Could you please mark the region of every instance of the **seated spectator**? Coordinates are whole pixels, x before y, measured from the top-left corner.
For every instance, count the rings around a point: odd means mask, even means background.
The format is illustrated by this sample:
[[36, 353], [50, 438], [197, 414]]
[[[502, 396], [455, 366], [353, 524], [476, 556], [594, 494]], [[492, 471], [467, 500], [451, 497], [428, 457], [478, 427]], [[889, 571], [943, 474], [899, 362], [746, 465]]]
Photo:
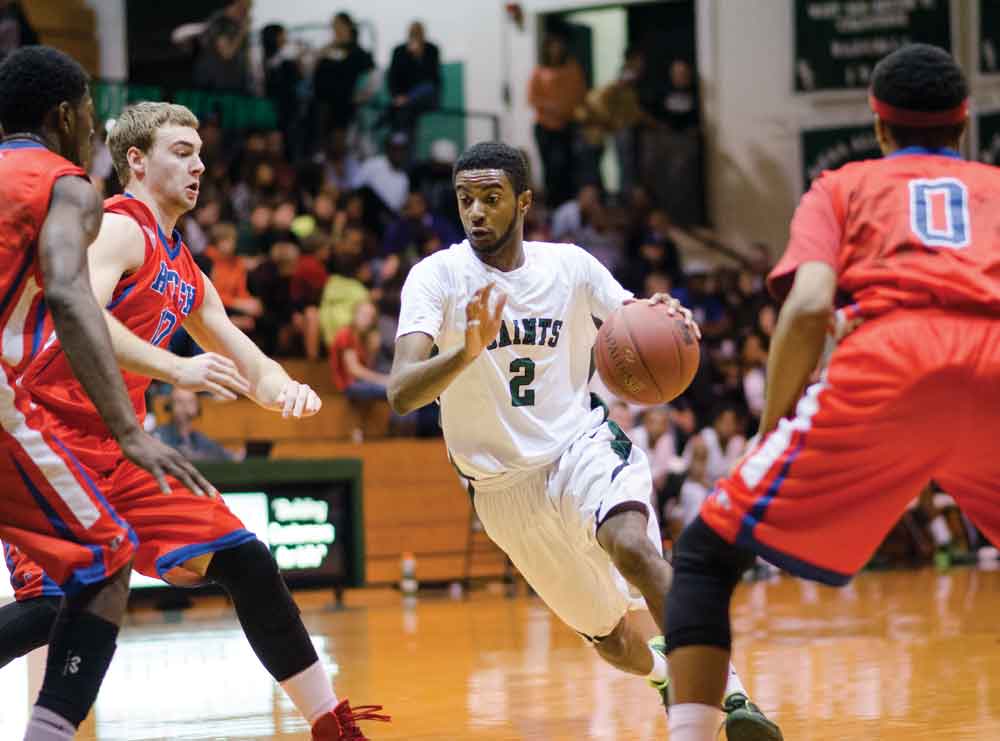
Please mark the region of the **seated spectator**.
[[329, 251], [329, 238], [323, 233], [315, 233], [303, 243], [299, 260], [292, 277], [291, 296], [294, 305], [302, 307], [301, 318], [292, 317], [302, 338], [306, 357], [311, 360], [319, 359], [321, 344], [321, 332], [319, 316], [319, 306], [327, 278], [326, 263]]
[[607, 207], [599, 203], [585, 214], [584, 222], [581, 228], [567, 236], [568, 240], [583, 248], [597, 259], [611, 272], [615, 272], [622, 260], [623, 241], [620, 233], [612, 227]]
[[327, 347], [331, 346], [338, 331], [349, 324], [359, 303], [369, 300], [369, 290], [366, 284], [371, 282], [371, 267], [364, 261], [364, 249], [365, 233], [360, 227], [347, 226], [342, 237], [334, 246], [334, 253], [331, 259], [331, 269], [322, 293], [319, 310], [319, 318], [323, 339]]
[[623, 431], [631, 437], [634, 422], [632, 413], [628, 404], [620, 400], [612, 400], [608, 407], [608, 421], [616, 423]]
[[273, 209], [265, 204], [258, 204], [251, 212], [249, 220], [242, 224], [238, 232], [237, 246], [236, 253], [243, 258], [247, 258], [248, 266], [251, 270], [268, 251], [275, 238], [275, 233], [272, 227]]
[[661, 489], [668, 473], [684, 471], [685, 466], [678, 454], [677, 443], [670, 420], [671, 409], [667, 404], [648, 408], [643, 411], [638, 425], [629, 433], [630, 439], [647, 454], [652, 472], [654, 489]]
[[709, 340], [719, 340], [730, 331], [732, 322], [718, 289], [718, 282], [709, 265], [693, 260], [685, 270], [687, 277], [688, 305], [696, 321], [702, 329], [703, 336]]
[[684, 278], [681, 268], [679, 252], [676, 244], [670, 236], [671, 224], [665, 212], [661, 210], [653, 210], [647, 219], [647, 228], [640, 238], [636, 251], [631, 254], [625, 266], [618, 274], [623, 286], [634, 292], [640, 291], [648, 275], [655, 272], [665, 274], [676, 287], [682, 285]]
[[215, 225], [212, 230], [212, 241], [205, 253], [212, 261], [212, 267], [209, 274], [233, 323], [249, 334], [253, 334], [256, 327], [256, 319], [263, 314], [263, 305], [260, 300], [250, 294], [247, 284], [247, 270], [243, 260], [236, 255], [237, 233], [236, 229], [232, 224], [224, 222]]
[[221, 221], [222, 205], [219, 199], [211, 197], [203, 197], [191, 216], [185, 218], [183, 231], [185, 242], [192, 254], [196, 257], [204, 253], [211, 239], [211, 229]]
[[409, 251], [416, 252], [418, 241], [426, 237], [428, 232], [435, 235], [442, 244], [451, 245], [461, 241], [462, 237], [457, 229], [445, 219], [429, 211], [425, 196], [419, 192], [411, 192], [407, 197], [400, 218], [390, 225], [383, 239], [381, 254], [386, 255], [398, 254]]
[[329, 356], [332, 382], [334, 386], [352, 400], [363, 401], [386, 398], [386, 388], [389, 376], [373, 369], [375, 355], [380, 343], [379, 332], [377, 324], [378, 314], [374, 304], [363, 300], [355, 308], [352, 321], [337, 331], [331, 344]]
[[746, 440], [742, 433], [743, 421], [739, 409], [731, 405], [722, 405], [716, 409], [711, 426], [705, 427], [688, 441], [683, 456], [689, 467], [696, 456], [705, 455], [705, 469], [704, 480], [709, 490], [713, 489], [717, 481], [727, 475], [744, 451], [746, 444]]
[[757, 428], [764, 406], [766, 382], [766, 366], [768, 354], [763, 338], [754, 332], [745, 338], [742, 350], [743, 384], [744, 397], [751, 415], [751, 427], [754, 432]]
[[348, 146], [347, 130], [334, 128], [330, 133], [323, 153], [317, 156], [314, 161], [321, 166], [323, 184], [328, 187], [335, 187], [341, 191], [347, 191], [355, 187], [358, 180], [361, 164]]
[[430, 159], [417, 163], [410, 171], [411, 188], [424, 194], [430, 211], [448, 220], [457, 230], [461, 231], [462, 226], [453, 184], [453, 165], [459, 154], [456, 144], [448, 139], [437, 139], [430, 145]]
[[354, 186], [358, 188], [369, 188], [379, 199], [384, 207], [395, 213], [400, 213], [410, 190], [409, 177], [404, 167], [409, 139], [405, 133], [397, 132], [387, 137], [385, 144], [385, 153], [368, 159], [360, 167]]
[[278, 356], [301, 355], [305, 329], [305, 314], [307, 307], [294, 299], [293, 280], [300, 258], [300, 249], [294, 236], [290, 232], [279, 236], [271, 247], [267, 258], [248, 275], [248, 288], [253, 295], [260, 299], [264, 307], [264, 313], [257, 320], [257, 342], [266, 355]]
[[190, 461], [229, 461], [238, 458], [219, 444], [193, 429], [193, 422], [200, 416], [201, 408], [198, 395], [193, 392], [174, 387], [171, 392], [170, 402], [167, 408], [170, 415], [170, 422], [155, 428], [154, 435], [163, 443], [176, 449]]
[[587, 214], [601, 204], [601, 193], [597, 185], [583, 185], [579, 191], [576, 198], [565, 202], [552, 212], [552, 239], [556, 241], [563, 241], [583, 228]]
[[709, 472], [710, 451], [706, 446], [698, 445], [693, 449], [686, 477], [680, 489], [677, 499], [669, 501], [665, 508], [664, 517], [671, 535], [675, 542], [682, 530], [696, 518], [704, 501], [714, 488], [714, 483]]

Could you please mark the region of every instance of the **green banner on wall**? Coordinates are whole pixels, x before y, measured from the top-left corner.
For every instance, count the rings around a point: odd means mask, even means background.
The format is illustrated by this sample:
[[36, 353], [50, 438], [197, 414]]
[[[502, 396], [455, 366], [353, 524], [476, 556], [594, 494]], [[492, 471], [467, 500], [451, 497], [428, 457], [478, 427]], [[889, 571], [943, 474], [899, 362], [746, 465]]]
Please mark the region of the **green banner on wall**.
[[[879, 59], [903, 45], [914, 42], [925, 42], [951, 50], [950, 0], [795, 0], [795, 55], [794, 66], [795, 91], [802, 92], [863, 89], [867, 87], [873, 67]], [[1000, 34], [1000, 27], [994, 27], [993, 33]]]
[[881, 154], [872, 125], [853, 125], [803, 130], [801, 134], [802, 172], [804, 189], [808, 189], [811, 181], [825, 170], [836, 169], [849, 162], [866, 159], [879, 158]]
[[179, 90], [171, 93], [158, 86], [132, 84], [97, 80], [92, 85], [92, 93], [98, 118], [101, 121], [117, 117], [125, 106], [134, 102], [169, 100], [186, 106], [201, 118], [214, 114], [218, 115], [222, 128], [239, 130], [252, 129], [273, 129], [276, 125], [276, 118], [273, 106], [269, 99], [240, 94], [193, 90]]

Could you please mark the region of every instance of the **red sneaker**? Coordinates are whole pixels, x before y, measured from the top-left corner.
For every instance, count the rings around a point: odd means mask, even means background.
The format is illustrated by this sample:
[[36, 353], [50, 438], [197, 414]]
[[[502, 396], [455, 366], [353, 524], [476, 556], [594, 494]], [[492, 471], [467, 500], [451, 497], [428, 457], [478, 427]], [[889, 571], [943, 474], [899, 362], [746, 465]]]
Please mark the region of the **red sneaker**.
[[357, 721], [364, 721], [371, 720], [385, 722], [390, 722], [390, 716], [377, 713], [383, 708], [379, 705], [361, 706], [352, 709], [346, 697], [338, 704], [334, 710], [320, 718], [312, 727], [312, 741], [367, 741], [361, 730], [357, 725]]

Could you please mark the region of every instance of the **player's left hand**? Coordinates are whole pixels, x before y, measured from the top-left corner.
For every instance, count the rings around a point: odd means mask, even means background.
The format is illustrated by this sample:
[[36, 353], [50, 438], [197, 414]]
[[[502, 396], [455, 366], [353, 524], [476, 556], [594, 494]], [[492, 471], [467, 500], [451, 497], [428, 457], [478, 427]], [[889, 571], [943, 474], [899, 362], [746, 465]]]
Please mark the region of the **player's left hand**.
[[293, 417], [298, 418], [312, 416], [319, 412], [322, 405], [321, 399], [316, 392], [307, 385], [289, 379], [278, 395], [276, 401], [281, 409], [283, 418]]
[[[667, 308], [667, 314], [670, 316], [677, 316], [683, 319], [688, 326], [700, 341], [702, 334], [700, 328], [694, 319], [691, 311], [680, 303], [680, 301], [665, 293], [655, 293], [649, 298], [642, 300], [651, 305], [664, 304]], [[628, 299], [623, 303], [627, 304], [635, 302], [638, 299]]]

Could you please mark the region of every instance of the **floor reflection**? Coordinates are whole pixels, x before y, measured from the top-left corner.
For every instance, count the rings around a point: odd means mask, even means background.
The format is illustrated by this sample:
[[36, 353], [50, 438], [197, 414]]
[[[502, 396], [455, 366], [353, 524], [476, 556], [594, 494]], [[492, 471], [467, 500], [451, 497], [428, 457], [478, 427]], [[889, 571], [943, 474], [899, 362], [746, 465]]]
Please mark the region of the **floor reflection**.
[[[943, 574], [929, 571], [866, 574], [841, 591], [784, 578], [740, 586], [734, 605], [735, 661], [756, 701], [781, 722], [789, 741], [968, 739], [1000, 738], [1000, 648], [995, 617], [1000, 613], [1000, 571], [954, 570]], [[624, 739], [642, 741], [667, 738], [657, 696], [640, 680], [606, 667], [582, 640], [559, 624], [537, 600], [478, 593], [461, 602], [427, 595], [405, 606], [393, 592], [364, 591], [349, 595], [350, 610], [330, 611], [326, 595], [299, 594], [306, 620], [339, 693], [358, 703], [383, 702], [394, 716], [393, 725], [369, 729], [375, 739], [541, 739]], [[189, 610], [178, 623], [149, 610], [131, 615], [98, 703], [79, 736], [86, 739], [225, 738], [308, 738], [306, 725], [260, 666], [227, 607], [220, 603]], [[20, 738], [44, 662], [38, 655], [0, 670], [0, 738]]]

